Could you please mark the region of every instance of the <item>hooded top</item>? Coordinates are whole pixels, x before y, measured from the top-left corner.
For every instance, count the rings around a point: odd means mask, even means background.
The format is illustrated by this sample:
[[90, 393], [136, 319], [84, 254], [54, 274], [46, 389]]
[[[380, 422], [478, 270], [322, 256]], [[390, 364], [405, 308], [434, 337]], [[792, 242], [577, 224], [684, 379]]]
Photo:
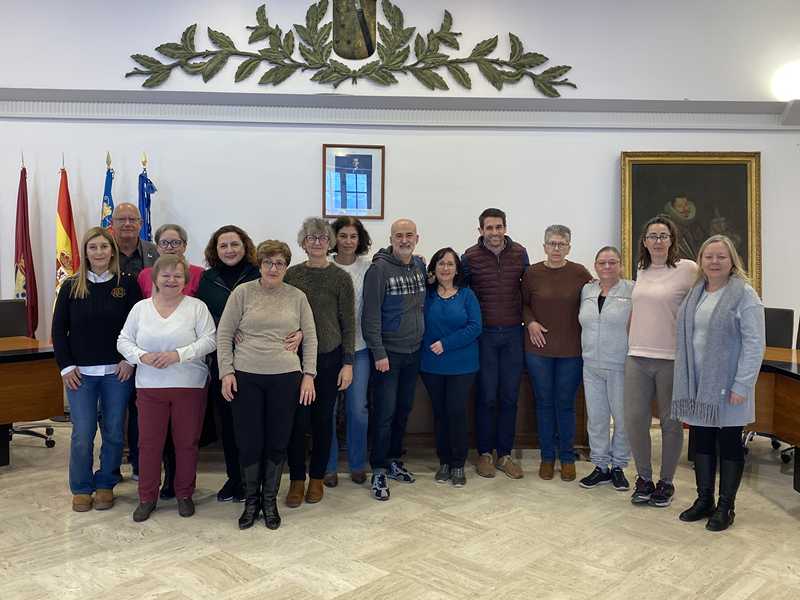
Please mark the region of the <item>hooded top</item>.
[[403, 354], [409, 354], [418, 350], [424, 333], [424, 315], [423, 311], [426, 292], [426, 274], [425, 265], [415, 256], [409, 264], [405, 264], [393, 254], [391, 247], [377, 251], [372, 263], [365, 276], [363, 294], [362, 328], [367, 347], [371, 350], [375, 361], [387, 358], [387, 351]]

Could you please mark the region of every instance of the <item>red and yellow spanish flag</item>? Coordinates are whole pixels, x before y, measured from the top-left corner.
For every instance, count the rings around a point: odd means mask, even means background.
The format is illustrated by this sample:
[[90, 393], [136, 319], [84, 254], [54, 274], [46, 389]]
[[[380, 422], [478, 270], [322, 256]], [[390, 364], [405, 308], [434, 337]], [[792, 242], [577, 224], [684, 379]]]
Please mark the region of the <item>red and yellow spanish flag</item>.
[[66, 170], [62, 167], [61, 171], [56, 222], [56, 297], [63, 281], [68, 277], [74, 274], [80, 267], [79, 245], [77, 239], [74, 224]]
[[15, 298], [26, 301], [27, 323], [28, 337], [35, 337], [38, 321], [38, 305], [37, 290], [31, 245], [28, 212], [27, 181], [27, 173], [25, 167], [22, 167], [20, 176], [16, 212], [15, 249]]

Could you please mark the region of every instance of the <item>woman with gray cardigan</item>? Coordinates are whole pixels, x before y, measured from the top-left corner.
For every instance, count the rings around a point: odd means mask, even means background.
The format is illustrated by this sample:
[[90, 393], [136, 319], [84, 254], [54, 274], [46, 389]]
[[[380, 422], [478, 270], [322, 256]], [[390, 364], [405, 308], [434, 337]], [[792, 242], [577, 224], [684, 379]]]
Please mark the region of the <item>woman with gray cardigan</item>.
[[[624, 370], [628, 347], [628, 335], [627, 328], [632, 306], [631, 299], [634, 283], [630, 280], [621, 279], [621, 256], [617, 248], [608, 245], [598, 251], [594, 264], [598, 279], [585, 284], [582, 289], [579, 315], [583, 363], [583, 378], [588, 420], [588, 430], [591, 462], [595, 465], [594, 471], [579, 481], [579, 486], [588, 489], [609, 483], [618, 491], [627, 491], [630, 485], [624, 473], [630, 459], [631, 452], [624, 426]], [[614, 427], [612, 436], [610, 425], [613, 417]]]
[[[672, 417], [690, 425], [695, 439], [695, 472], [698, 496], [691, 507], [680, 514], [680, 520], [690, 522], [708, 518], [706, 529], [717, 532], [727, 529], [734, 521], [734, 502], [743, 472], [744, 454], [741, 438], [743, 426], [755, 421], [755, 387], [765, 347], [764, 310], [758, 295], [749, 284], [740, 259], [731, 240], [724, 235], [716, 235], [703, 242], [698, 255], [701, 273], [696, 284], [687, 295], [679, 310], [677, 321], [677, 344], [673, 388]], [[720, 475], [719, 498], [715, 507], [714, 493], [718, 454]]]

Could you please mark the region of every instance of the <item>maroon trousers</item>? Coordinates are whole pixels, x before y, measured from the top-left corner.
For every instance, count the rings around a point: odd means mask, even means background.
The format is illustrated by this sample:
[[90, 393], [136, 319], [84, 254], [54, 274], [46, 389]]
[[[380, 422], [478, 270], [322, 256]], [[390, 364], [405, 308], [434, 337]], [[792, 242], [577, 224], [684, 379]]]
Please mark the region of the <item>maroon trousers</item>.
[[201, 434], [207, 397], [207, 387], [201, 388], [137, 388], [137, 402], [139, 417], [139, 498], [141, 503], [157, 501], [161, 479], [161, 462], [168, 427], [171, 423], [176, 459], [175, 490], [176, 498], [191, 498], [195, 489], [199, 439]]

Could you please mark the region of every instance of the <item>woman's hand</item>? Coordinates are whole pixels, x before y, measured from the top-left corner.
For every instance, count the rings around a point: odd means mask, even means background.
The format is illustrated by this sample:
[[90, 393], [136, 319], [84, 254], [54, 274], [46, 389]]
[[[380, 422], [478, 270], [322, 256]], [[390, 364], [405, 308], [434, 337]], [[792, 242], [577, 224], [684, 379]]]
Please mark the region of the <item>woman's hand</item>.
[[234, 339], [235, 345], [241, 345], [244, 339], [244, 335], [241, 331], [237, 329], [234, 334]]
[[76, 391], [80, 387], [81, 383], [81, 377], [77, 366], [70, 371], [62, 376], [63, 383], [69, 390]]
[[130, 379], [134, 372], [134, 367], [127, 362], [128, 361], [123, 360], [118, 363], [115, 369], [115, 374], [120, 382], [125, 382]]
[[430, 350], [436, 355], [441, 355], [444, 351], [443, 345], [441, 341], [441, 340], [435, 342], [429, 346]]
[[301, 382], [300, 391], [300, 404], [306, 406], [310, 405], [314, 402], [315, 398], [314, 378], [308, 374], [304, 374]]
[[286, 336], [285, 341], [285, 349], [289, 352], [296, 353], [299, 348], [303, 338], [303, 334], [301, 330], [298, 330]]
[[342, 366], [337, 379], [337, 385], [339, 391], [344, 391], [351, 385], [353, 377], [353, 369], [352, 365], [347, 364]]
[[390, 370], [390, 365], [388, 357], [374, 361], [374, 365], [376, 370], [381, 373], [386, 372]]
[[528, 326], [528, 331], [531, 342], [538, 348], [543, 348], [546, 344], [546, 340], [544, 334], [549, 331], [536, 321], [532, 321]]
[[234, 395], [238, 390], [237, 386], [237, 382], [234, 374], [230, 373], [222, 377], [221, 384], [221, 392], [223, 397], [226, 401], [230, 402], [234, 399]]
[[180, 357], [177, 351], [172, 351], [168, 352], [161, 352], [157, 353], [152, 365], [156, 368], [160, 369], [164, 369], [180, 361]]
[[734, 405], [738, 405], [744, 403], [746, 399], [745, 397], [738, 394], [732, 391], [730, 394], [729, 402]]

